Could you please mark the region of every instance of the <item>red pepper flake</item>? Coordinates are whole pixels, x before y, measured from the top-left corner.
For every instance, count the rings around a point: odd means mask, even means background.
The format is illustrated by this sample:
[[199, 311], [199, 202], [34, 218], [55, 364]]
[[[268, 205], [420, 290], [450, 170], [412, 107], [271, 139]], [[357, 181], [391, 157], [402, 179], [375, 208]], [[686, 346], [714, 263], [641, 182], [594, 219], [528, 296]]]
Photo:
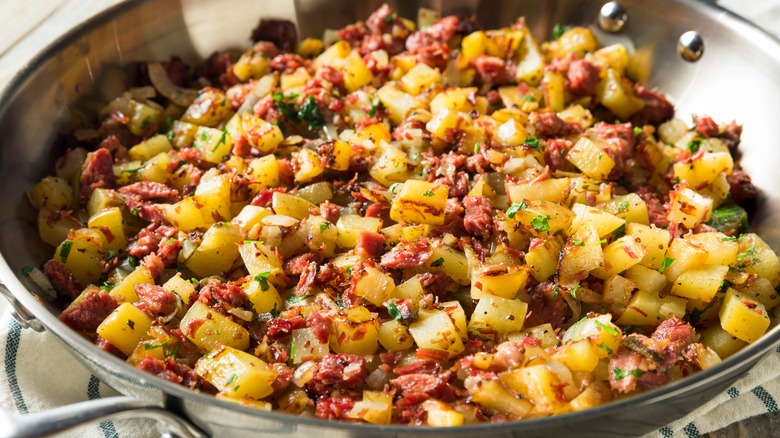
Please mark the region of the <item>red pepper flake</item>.
[[646, 312], [645, 312], [639, 308], [635, 306], [630, 306], [627, 308], [635, 310], [637, 312], [646, 317], [648, 316]]

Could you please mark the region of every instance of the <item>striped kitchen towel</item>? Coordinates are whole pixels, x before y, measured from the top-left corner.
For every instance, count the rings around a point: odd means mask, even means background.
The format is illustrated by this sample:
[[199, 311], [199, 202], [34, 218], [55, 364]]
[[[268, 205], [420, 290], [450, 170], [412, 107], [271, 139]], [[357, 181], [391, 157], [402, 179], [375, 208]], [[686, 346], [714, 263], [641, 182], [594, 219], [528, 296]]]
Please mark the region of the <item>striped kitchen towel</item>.
[[[6, 304], [0, 299], [0, 354], [4, 359], [3, 367], [0, 371], [0, 402], [4, 410], [20, 414], [38, 412], [55, 407], [118, 394], [96, 378], [73, 357], [65, 346], [51, 332], [39, 333], [29, 330], [22, 330], [5, 309]], [[648, 435], [643, 438], [689, 438], [713, 431], [749, 417], [777, 410], [780, 397], [780, 347], [730, 388], [686, 417]], [[61, 436], [97, 438], [132, 437], [160, 437], [154, 423], [148, 420], [108, 420]]]
[[[0, 355], [3, 359], [0, 368], [0, 407], [7, 412], [19, 415], [44, 411], [56, 407], [99, 398], [120, 395], [97, 379], [69, 352], [67, 347], [51, 332], [40, 333], [30, 330], [24, 330], [11, 316], [4, 300], [0, 297]], [[129, 420], [106, 421], [61, 434], [58, 436], [77, 438], [160, 437], [153, 421], [141, 419]]]

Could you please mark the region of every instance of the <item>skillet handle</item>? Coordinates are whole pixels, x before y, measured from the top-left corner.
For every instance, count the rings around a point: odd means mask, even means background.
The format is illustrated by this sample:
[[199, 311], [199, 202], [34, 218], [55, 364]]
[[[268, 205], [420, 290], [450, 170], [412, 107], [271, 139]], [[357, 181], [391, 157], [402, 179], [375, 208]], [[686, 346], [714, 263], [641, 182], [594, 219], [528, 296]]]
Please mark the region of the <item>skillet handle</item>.
[[0, 424], [4, 425], [0, 431], [0, 438], [26, 438], [51, 436], [84, 425], [109, 419], [146, 418], [155, 420], [159, 422], [158, 428], [163, 432], [163, 436], [182, 438], [204, 438], [208, 436], [188, 422], [177, 415], [158, 406], [128, 397], [112, 397], [103, 399], [92, 400], [56, 408], [39, 413], [20, 415], [12, 415], [0, 409]]

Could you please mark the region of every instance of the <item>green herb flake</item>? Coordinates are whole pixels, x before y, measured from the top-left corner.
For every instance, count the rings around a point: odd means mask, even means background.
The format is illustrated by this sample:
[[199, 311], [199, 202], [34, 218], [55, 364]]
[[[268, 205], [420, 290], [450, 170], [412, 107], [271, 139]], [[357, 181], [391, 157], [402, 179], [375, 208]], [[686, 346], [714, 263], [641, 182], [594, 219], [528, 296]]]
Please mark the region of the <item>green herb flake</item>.
[[151, 120], [151, 116], [147, 116], [142, 122], [141, 125], [141, 129], [145, 130], [149, 125]]
[[122, 172], [125, 173], [135, 173], [144, 168], [144, 166], [139, 166], [139, 167], [127, 169], [123, 169]]
[[381, 103], [380, 99], [375, 97], [375, 98], [371, 99], [371, 102], [372, 106], [368, 113], [369, 117], [374, 117], [376, 116], [376, 112]]
[[277, 310], [277, 303], [274, 303], [274, 306], [269, 313], [271, 314], [273, 318], [277, 318], [281, 315], [280, 314], [279, 310]]
[[307, 123], [309, 130], [315, 131], [325, 126], [325, 120], [314, 97], [310, 95], [306, 101], [302, 104], [300, 109], [297, 114], [298, 118], [302, 121]]
[[509, 218], [514, 218], [517, 212], [521, 210], [526, 210], [528, 206], [526, 201], [524, 199], [522, 202], [518, 203], [514, 203], [508, 208], [506, 213]]
[[724, 236], [726, 237], [722, 237], [721, 241], [724, 242], [730, 241], [731, 242], [737, 242], [737, 240], [738, 240], [736, 236]]
[[396, 192], [397, 194], [398, 189], [403, 186], [403, 183], [395, 183], [391, 185], [389, 189], [391, 193], [395, 194]]
[[699, 139], [693, 139], [687, 143], [687, 149], [689, 149], [692, 155], [698, 152], [700, 148], [701, 144], [701, 140]]
[[60, 256], [62, 264], [66, 263], [71, 249], [72, 247], [72, 242], [66, 240], [61, 244], [60, 249]]
[[744, 208], [732, 202], [727, 202], [722, 204], [712, 211], [711, 218], [706, 224], [727, 235], [737, 235], [748, 230], [748, 215]]
[[24, 275], [28, 275], [33, 271], [34, 267], [32, 266], [23, 266], [21, 269], [22, 274]]
[[566, 32], [571, 29], [571, 26], [565, 25], [559, 24], [561, 23], [556, 23], [553, 28], [553, 35], [554, 39], [558, 39]]
[[595, 319], [593, 320], [595, 324], [595, 325], [601, 328], [609, 333], [614, 336], [618, 336], [619, 332], [613, 328], [606, 325]]
[[129, 256], [128, 261], [129, 266], [135, 269], [136, 268], [139, 266], [138, 261], [135, 257], [130, 257]]
[[320, 229], [320, 233], [324, 233], [325, 231], [331, 227], [331, 223], [327, 221], [326, 221], [322, 223], [319, 228]]
[[558, 296], [560, 288], [558, 284], [555, 284], [553, 291], [552, 297], [554, 298]]
[[573, 239], [573, 244], [577, 246], [585, 246], [585, 243], [582, 241], [577, 239]]
[[144, 343], [144, 350], [150, 350], [162, 347], [169, 343], [172, 339], [173, 338], [168, 338], [168, 339], [161, 343], [160, 344]]
[[387, 305], [388, 312], [390, 316], [391, 317], [396, 320], [401, 321], [403, 320], [401, 313], [397, 307], [395, 303], [397, 302], [393, 301]]
[[633, 131], [635, 135], [639, 135], [642, 134], [643, 131], [641, 127], [636, 126], [636, 127], [633, 128]]
[[538, 139], [533, 137], [527, 137], [524, 142], [524, 145], [530, 146], [533, 150], [540, 151], [541, 151], [540, 147], [540, 143]]
[[638, 378], [644, 374], [644, 371], [638, 369], [630, 370], [625, 370], [618, 368], [613, 368], [613, 371], [615, 380], [620, 380], [630, 375], [632, 375]]
[[293, 294], [286, 297], [286, 302], [290, 304], [295, 304], [313, 296], [314, 295], [304, 295], [300, 296]]
[[573, 298], [576, 299], [577, 299], [577, 295], [576, 295], [578, 290], [582, 288], [580, 287], [582, 286], [578, 285], [570, 289], [570, 293]]
[[659, 273], [664, 273], [665, 269], [672, 265], [675, 260], [675, 258], [664, 258], [662, 262], [662, 266], [658, 270]]
[[444, 261], [443, 257], [441, 257], [431, 263], [430, 266], [431, 267], [439, 267], [443, 266], [444, 262]]
[[265, 291], [269, 290], [269, 284], [267, 280], [269, 275], [270, 275], [270, 272], [262, 272], [264, 273], [257, 274], [254, 278], [254, 280], [260, 283], [261, 291]]
[[538, 232], [543, 232], [548, 231], [551, 229], [548, 221], [552, 218], [548, 215], [539, 215], [531, 220], [531, 224], [534, 229]]
[[238, 377], [236, 373], [232, 373], [229, 378], [225, 383], [225, 386], [229, 385], [235, 381]]
[[434, 196], [434, 192], [430, 190], [428, 190], [424, 192], [423, 191], [422, 196], [427, 197], [432, 197]]

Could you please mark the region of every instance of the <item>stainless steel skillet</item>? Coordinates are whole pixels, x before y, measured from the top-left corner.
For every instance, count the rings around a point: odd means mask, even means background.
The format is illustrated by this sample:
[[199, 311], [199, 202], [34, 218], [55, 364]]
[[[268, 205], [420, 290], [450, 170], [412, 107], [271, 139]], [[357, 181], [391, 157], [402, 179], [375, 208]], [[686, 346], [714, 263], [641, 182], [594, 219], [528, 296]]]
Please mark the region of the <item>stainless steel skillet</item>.
[[[191, 61], [208, 56], [213, 50], [246, 46], [252, 28], [262, 16], [295, 20], [302, 35], [319, 35], [325, 27], [337, 28], [368, 16], [381, 3], [376, 1], [271, 1], [152, 0], [120, 4], [75, 28], [38, 55], [12, 82], [0, 100], [0, 271], [1, 291], [12, 303], [22, 323], [32, 329], [53, 331], [94, 374], [128, 397], [77, 405], [37, 417], [13, 418], [15, 427], [0, 434], [14, 436], [43, 434], [92, 419], [103, 419], [108, 415], [143, 415], [161, 419], [170, 432], [182, 436], [204, 433], [215, 436], [365, 436], [525, 436], [627, 436], [644, 434], [684, 415], [724, 389], [780, 343], [780, 329], [773, 329], [768, 335], [714, 368], [658, 389], [583, 412], [498, 425], [466, 426], [448, 430], [344, 424], [264, 412], [223, 402], [152, 377], [103, 352], [59, 322], [56, 317], [63, 303], [42, 301], [20, 273], [21, 266], [38, 265], [51, 256], [51, 248], [39, 243], [34, 213], [23, 194], [52, 169], [54, 159], [62, 153], [56, 134], [74, 117], [80, 117], [125, 89], [130, 77], [121, 66], [133, 61], [166, 58], [173, 53]], [[762, 191], [751, 226], [775, 248], [780, 248], [779, 219], [780, 153], [775, 152], [775, 114], [780, 113], [780, 82], [775, 79], [780, 67], [780, 42], [740, 19], [706, 2], [659, 0], [621, 0], [629, 19], [617, 34], [606, 33], [596, 25], [603, 2], [592, 0], [457, 1], [390, 2], [403, 16], [414, 16], [419, 5], [462, 15], [475, 13], [485, 26], [504, 26], [523, 14], [538, 38], [549, 39], [554, 23], [592, 25], [603, 43], [618, 39], [646, 55], [649, 69], [647, 84], [662, 88], [676, 105], [679, 116], [702, 112], [721, 120], [735, 119], [744, 125], [742, 164]], [[698, 62], [684, 61], [677, 52], [678, 37], [691, 30], [697, 31], [704, 42], [704, 54]]]

